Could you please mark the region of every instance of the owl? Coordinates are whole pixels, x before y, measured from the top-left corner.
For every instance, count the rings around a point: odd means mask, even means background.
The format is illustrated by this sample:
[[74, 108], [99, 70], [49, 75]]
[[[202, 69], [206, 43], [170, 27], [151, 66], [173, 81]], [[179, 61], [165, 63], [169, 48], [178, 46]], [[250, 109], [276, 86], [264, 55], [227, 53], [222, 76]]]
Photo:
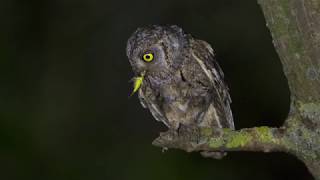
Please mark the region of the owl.
[[127, 45], [126, 52], [134, 73], [134, 86], [133, 93], [138, 92], [138, 96], [143, 107], [148, 108], [155, 119], [164, 123], [169, 129], [178, 130], [181, 125], [188, 126], [219, 128], [227, 128], [234, 129], [234, 125], [232, 113], [230, 107], [231, 100], [227, 86], [224, 80], [224, 75], [215, 58], [214, 51], [208, 43], [202, 40], [197, 39], [186, 33], [179, 27], [175, 25], [160, 26], [156, 25], [149, 26], [137, 29], [128, 40]]

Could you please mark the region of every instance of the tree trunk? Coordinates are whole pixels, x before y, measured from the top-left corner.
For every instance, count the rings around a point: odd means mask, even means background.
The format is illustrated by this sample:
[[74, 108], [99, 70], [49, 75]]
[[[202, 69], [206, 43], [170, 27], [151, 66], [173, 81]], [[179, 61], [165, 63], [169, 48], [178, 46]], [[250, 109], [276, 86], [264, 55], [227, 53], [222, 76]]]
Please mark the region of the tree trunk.
[[290, 116], [295, 117], [286, 121], [286, 126], [294, 130], [294, 133], [291, 133], [291, 139], [292, 143], [296, 143], [296, 147], [291, 148], [293, 153], [304, 162], [316, 179], [320, 179], [320, 0], [260, 0], [259, 2], [262, 8], [268, 26], [272, 34], [274, 45], [280, 57], [286, 77], [287, 77], [291, 94], [291, 101]]
[[261, 6], [268, 26], [272, 35], [274, 45], [280, 57], [283, 67], [284, 72], [287, 78], [291, 94], [291, 103], [290, 112], [284, 125], [280, 128], [258, 127], [234, 131], [227, 129], [214, 130], [209, 128], [182, 128], [179, 133], [170, 131], [161, 134], [152, 144], [166, 148], [177, 148], [189, 151], [260, 151], [267, 152], [278, 151], [287, 152], [293, 154], [303, 161], [315, 178], [315, 179], [320, 180], [320, 0], [258, 0]]

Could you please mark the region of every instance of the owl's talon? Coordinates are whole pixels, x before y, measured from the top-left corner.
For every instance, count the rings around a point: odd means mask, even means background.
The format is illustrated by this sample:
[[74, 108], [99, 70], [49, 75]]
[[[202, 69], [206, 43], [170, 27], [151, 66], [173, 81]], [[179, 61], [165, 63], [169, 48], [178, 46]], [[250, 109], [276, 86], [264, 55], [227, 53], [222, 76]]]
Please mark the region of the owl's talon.
[[226, 152], [210, 151], [204, 151], [200, 152], [201, 155], [206, 158], [210, 158], [217, 159], [217, 160], [221, 159], [227, 155], [227, 154]]
[[169, 150], [168, 149], [167, 147], [163, 147], [161, 151], [163, 152], [161, 153], [164, 153]]

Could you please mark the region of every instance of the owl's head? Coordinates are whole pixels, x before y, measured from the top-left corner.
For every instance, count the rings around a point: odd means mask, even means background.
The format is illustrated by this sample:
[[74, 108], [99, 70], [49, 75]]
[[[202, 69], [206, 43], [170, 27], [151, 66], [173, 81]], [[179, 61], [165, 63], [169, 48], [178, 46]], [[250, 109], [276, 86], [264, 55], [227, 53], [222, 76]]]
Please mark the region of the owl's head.
[[153, 25], [142, 28], [138, 28], [132, 35], [127, 42], [127, 46], [126, 51], [131, 65], [136, 76], [141, 76], [141, 74], [145, 74], [147, 76], [151, 76], [156, 75], [160, 73], [165, 73], [177, 68], [181, 63], [183, 59], [181, 56], [182, 52], [185, 51], [187, 44], [187, 34], [186, 36], [180, 27], [174, 25], [172, 26], [161, 26]]

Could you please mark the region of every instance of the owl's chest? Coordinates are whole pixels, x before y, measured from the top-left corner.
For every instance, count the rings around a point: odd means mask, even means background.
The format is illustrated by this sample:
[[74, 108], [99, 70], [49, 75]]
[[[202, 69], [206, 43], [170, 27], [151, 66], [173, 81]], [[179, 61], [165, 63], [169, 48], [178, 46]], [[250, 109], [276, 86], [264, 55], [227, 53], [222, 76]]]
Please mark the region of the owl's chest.
[[171, 76], [167, 76], [167, 78], [155, 77], [149, 77], [147, 81], [147, 85], [149, 89], [158, 101], [168, 102], [175, 101], [182, 98], [187, 95], [188, 87], [188, 85], [179, 79], [179, 77], [173, 75]]
[[142, 93], [145, 101], [147, 102], [146, 104], [149, 108], [156, 116], [159, 115], [165, 119], [171, 124], [175, 124], [176, 122], [185, 121], [184, 123], [189, 124], [195, 121], [204, 112], [206, 108], [208, 103], [210, 102], [210, 98], [207, 91], [203, 91], [203, 93], [199, 93], [200, 88], [194, 84], [191, 84], [184, 80], [183, 80], [179, 74], [177, 77], [172, 76], [170, 79], [163, 80], [156, 78], [148, 78], [142, 89]]

